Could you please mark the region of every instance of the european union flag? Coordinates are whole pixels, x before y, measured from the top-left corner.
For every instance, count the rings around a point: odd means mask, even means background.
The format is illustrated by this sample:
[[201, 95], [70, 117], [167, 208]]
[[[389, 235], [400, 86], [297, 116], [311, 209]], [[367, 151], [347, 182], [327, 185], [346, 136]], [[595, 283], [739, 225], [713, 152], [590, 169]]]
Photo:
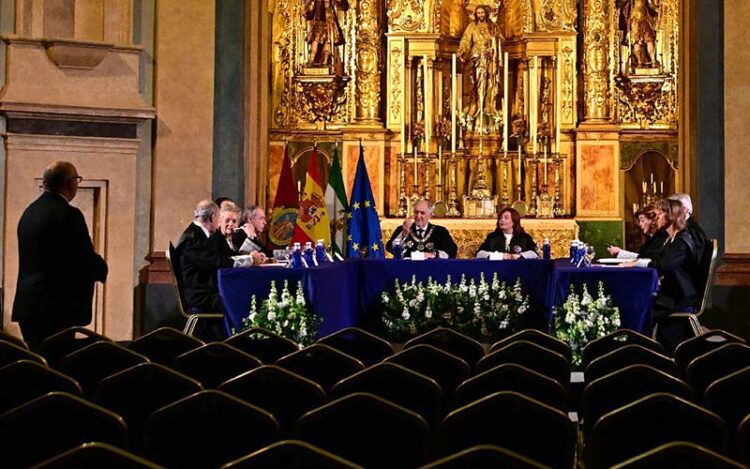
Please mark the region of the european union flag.
[[349, 225], [349, 233], [347, 239], [347, 256], [359, 258], [364, 252], [366, 257], [375, 258], [384, 258], [384, 248], [382, 242], [382, 236], [379, 218], [375, 205], [370, 182], [364, 160], [364, 149], [360, 142], [360, 152], [349, 206], [351, 214]]

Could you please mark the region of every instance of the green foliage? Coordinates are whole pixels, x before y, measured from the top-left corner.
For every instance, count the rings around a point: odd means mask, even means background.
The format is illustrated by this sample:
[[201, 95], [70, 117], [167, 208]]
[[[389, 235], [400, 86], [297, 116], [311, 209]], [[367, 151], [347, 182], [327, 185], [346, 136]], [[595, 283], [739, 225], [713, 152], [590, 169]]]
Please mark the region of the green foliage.
[[295, 296], [289, 292], [288, 282], [286, 279], [279, 299], [275, 282], [271, 282], [269, 297], [261, 302], [260, 308], [258, 309], [256, 295], [252, 296], [249, 315], [242, 320], [243, 328], [233, 333], [238, 333], [250, 328], [264, 328], [289, 339], [301, 345], [309, 345], [315, 341], [318, 327], [323, 320], [308, 308], [304, 299], [302, 284], [298, 282]]
[[603, 282], [599, 282], [598, 289], [598, 296], [595, 300], [589, 293], [585, 284], [580, 298], [576, 293], [573, 285], [570, 286], [570, 293], [562, 307], [555, 308], [554, 315], [554, 335], [559, 339], [569, 344], [571, 348], [574, 366], [580, 366], [582, 359], [582, 351], [586, 344], [598, 338], [615, 331], [620, 325], [619, 308], [613, 305], [610, 297], [604, 294]]
[[459, 283], [453, 284], [449, 275], [444, 285], [434, 281], [429, 277], [426, 283], [417, 282], [415, 276], [410, 283], [400, 283], [397, 279], [392, 293], [382, 292], [383, 308], [382, 323], [390, 340], [400, 342], [429, 331], [437, 327], [448, 327], [482, 341], [494, 341], [518, 330], [523, 315], [529, 308], [528, 296], [522, 295], [520, 278], [512, 286], [499, 281], [496, 273], [491, 283], [486, 282], [483, 273], [478, 284], [472, 278], [468, 283], [463, 275]]

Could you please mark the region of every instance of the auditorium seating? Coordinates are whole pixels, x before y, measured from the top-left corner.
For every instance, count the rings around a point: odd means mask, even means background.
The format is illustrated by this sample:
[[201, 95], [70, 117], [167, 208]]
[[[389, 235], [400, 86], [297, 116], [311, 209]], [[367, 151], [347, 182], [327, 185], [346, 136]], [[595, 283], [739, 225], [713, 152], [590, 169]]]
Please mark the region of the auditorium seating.
[[[588, 361], [579, 403], [578, 386], [572, 386], [568, 346], [538, 331], [522, 331], [488, 347], [448, 329], [438, 329], [410, 341], [401, 349], [357, 328], [345, 329], [305, 348], [261, 328], [221, 342], [204, 343], [177, 330], [165, 328], [135, 340], [125, 348], [100, 335], [73, 328], [48, 343], [49, 365], [43, 357], [28, 351], [23, 341], [0, 341], [0, 356], [11, 361], [0, 369], [0, 442], [12, 442], [7, 459], [3, 453], [2, 467], [26, 467], [48, 460], [49, 467], [158, 467], [354, 467], [573, 467], [586, 458], [587, 467], [649, 467], [669, 459], [674, 467], [738, 467], [734, 461], [750, 462], [750, 424], [748, 348], [741, 339], [716, 330], [680, 344], [675, 361], [652, 339], [622, 330], [590, 344], [584, 351]], [[198, 363], [192, 378], [183, 374], [188, 363]], [[250, 356], [249, 349], [264, 357], [261, 361]]]
[[71, 327], [53, 335], [45, 339], [40, 345], [40, 354], [45, 357], [51, 367], [57, 368], [63, 357], [75, 351], [99, 341], [108, 341], [108, 338], [91, 330], [81, 327]]

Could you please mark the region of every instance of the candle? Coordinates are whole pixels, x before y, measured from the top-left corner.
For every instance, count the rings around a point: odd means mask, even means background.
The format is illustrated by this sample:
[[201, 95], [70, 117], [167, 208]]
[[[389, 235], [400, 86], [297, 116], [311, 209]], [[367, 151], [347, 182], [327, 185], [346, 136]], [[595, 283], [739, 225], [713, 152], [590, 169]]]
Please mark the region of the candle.
[[[521, 140], [519, 137], [518, 156], [518, 167], [517, 171], [518, 175], [518, 184], [521, 185], [522, 169], [521, 171], [522, 163], [522, 145]], [[520, 195], [519, 193], [519, 197], [520, 199]]]
[[509, 60], [507, 51], [503, 55], [504, 76], [503, 87], [503, 151], [507, 151], [508, 147], [508, 131], [509, 127], [508, 116], [508, 108], [509, 104], [508, 97], [509, 90], [508, 75]]
[[642, 193], [645, 194], [646, 194], [647, 190], [647, 185], [646, 181], [642, 181]]
[[544, 147], [543, 153], [544, 151], [543, 164], [544, 184], [546, 187], [548, 180], [548, 171], [547, 152], [547, 148], [546, 141]]
[[653, 194], [656, 195], [657, 191], [657, 187], [656, 182], [653, 182]]
[[662, 180], [660, 183], [660, 194], [664, 195], [664, 185]]
[[431, 90], [428, 89], [428, 74], [427, 55], [423, 55], [423, 84], [424, 106], [424, 150], [426, 154], [429, 154], [430, 135], [430, 122], [429, 103], [428, 94]]
[[562, 58], [560, 54], [558, 54], [557, 65], [557, 73], [556, 96], [555, 108], [556, 110], [556, 119], [555, 117], [556, 124], [555, 145], [557, 154], [561, 153], [560, 139], [561, 121], [561, 112], [562, 102], [561, 98], [562, 80], [562, 72], [561, 74], [562, 66]]
[[[405, 85], [402, 94], [402, 98], [401, 103], [402, 107], [401, 126], [401, 157], [405, 159], [406, 149], [406, 119], [407, 115], [406, 110], [406, 90], [408, 89]], [[404, 81], [406, 81], [406, 72], [407, 74], [406, 62], [402, 70], [403, 71]]]
[[413, 140], [412, 141], [413, 154], [414, 168], [414, 183], [413, 181], [414, 186], [418, 186], [418, 168], [417, 151], [417, 147]]
[[530, 85], [530, 112], [531, 114], [530, 119], [532, 142], [532, 152], [536, 158], [537, 150], [537, 106], [538, 106], [537, 99], [537, 74], [538, 68], [537, 56], [533, 56], [533, 62]]
[[456, 76], [457, 70], [456, 55], [457, 54], [453, 53], [451, 59], [451, 152], [455, 154], [456, 148], [456, 90], [457, 92], [456, 83]]
[[[442, 144], [438, 144], [438, 184], [442, 186]], [[439, 198], [442, 199], [442, 197]]]
[[633, 209], [632, 209], [634, 214], [638, 211], [638, 207], [637, 203], [634, 202], [633, 205]]
[[650, 175], [650, 183], [653, 183], [654, 181], [654, 176], [652, 172]]

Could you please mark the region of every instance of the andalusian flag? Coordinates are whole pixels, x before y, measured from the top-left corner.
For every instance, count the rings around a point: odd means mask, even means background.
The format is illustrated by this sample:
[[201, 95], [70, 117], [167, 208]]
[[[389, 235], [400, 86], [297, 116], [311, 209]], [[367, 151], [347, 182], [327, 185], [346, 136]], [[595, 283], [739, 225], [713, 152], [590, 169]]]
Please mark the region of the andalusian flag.
[[364, 158], [364, 149], [360, 142], [360, 151], [350, 203], [351, 214], [347, 246], [348, 257], [355, 257], [384, 258], [384, 251], [380, 223]]
[[348, 206], [341, 167], [338, 158], [338, 150], [334, 147], [332, 165], [325, 194], [325, 199], [331, 223], [332, 252], [345, 256], [346, 242]]
[[331, 237], [328, 210], [325, 203], [320, 174], [318, 170], [317, 159], [317, 147], [314, 146], [310, 159], [304, 189], [300, 199], [297, 219], [291, 243], [299, 242], [303, 245], [309, 241], [314, 243], [321, 238], [327, 247], [331, 242]]
[[270, 241], [275, 247], [280, 248], [288, 246], [292, 238], [296, 222], [299, 204], [298, 194], [294, 182], [288, 150], [288, 146], [285, 146], [278, 186], [272, 209], [271, 219], [267, 230]]

